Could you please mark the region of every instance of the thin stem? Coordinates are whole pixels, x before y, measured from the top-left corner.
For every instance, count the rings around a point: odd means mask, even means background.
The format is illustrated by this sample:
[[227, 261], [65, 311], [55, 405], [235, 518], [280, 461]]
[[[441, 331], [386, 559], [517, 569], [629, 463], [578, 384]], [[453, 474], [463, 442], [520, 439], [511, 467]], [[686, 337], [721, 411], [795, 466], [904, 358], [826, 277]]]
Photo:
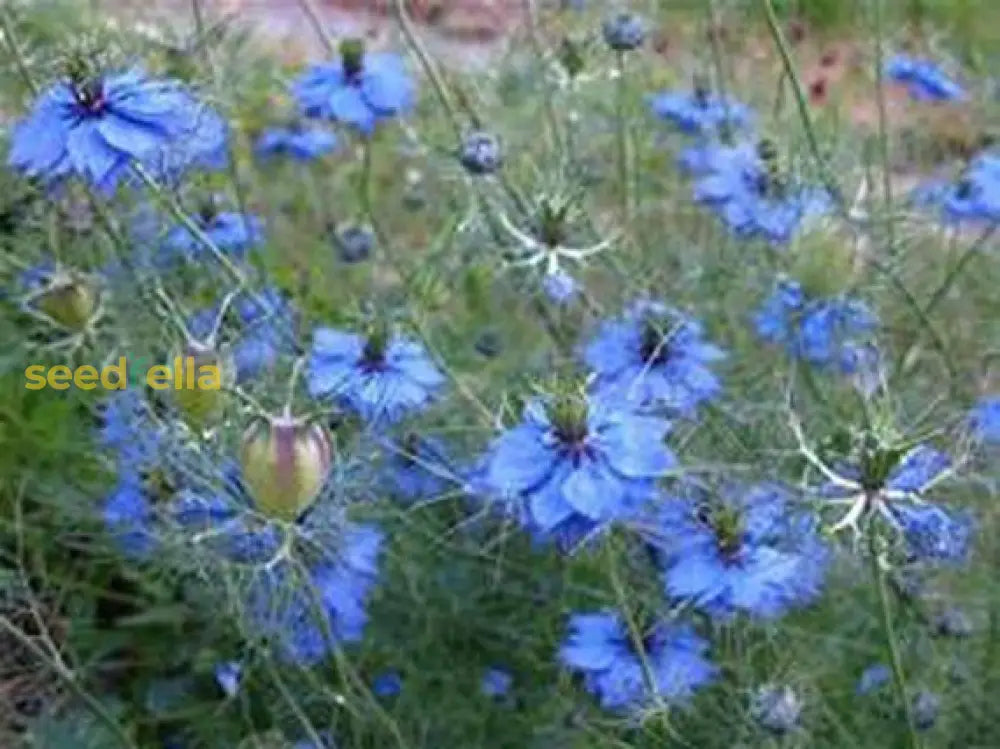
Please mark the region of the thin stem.
[[0, 14], [0, 25], [2, 25], [4, 42], [14, 61], [20, 75], [25, 84], [34, 97], [38, 95], [39, 89], [29, 71], [24, 57], [17, 44], [13, 18], [9, 7], [5, 7]]
[[874, 537], [873, 535], [870, 542], [871, 571], [879, 602], [883, 632], [887, 653], [889, 657], [897, 696], [901, 703], [908, 729], [910, 746], [914, 749], [920, 749], [921, 743], [908, 696], [906, 680], [895, 631], [885, 574], [882, 568]]
[[772, 0], [761, 0], [769, 32], [781, 58], [784, 70], [792, 86], [800, 119], [803, 126], [811, 153], [819, 168], [821, 180], [835, 202], [845, 212], [847, 211], [842, 192], [834, 177], [830, 168], [822, 154], [809, 111], [807, 100], [802, 84], [792, 61], [788, 45], [780, 28], [774, 9]]
[[[558, 154], [562, 149], [562, 139], [554, 102], [554, 91], [547, 86], [547, 78], [543, 71], [542, 82], [546, 89], [543, 96], [543, 106], [547, 124], [549, 129], [554, 149]], [[533, 52], [539, 63], [543, 62], [544, 54], [539, 32], [538, 10], [536, 0], [524, 0], [524, 10], [527, 22], [527, 33]]]
[[396, 18], [408, 47], [413, 51], [431, 84], [448, 118], [457, 140], [461, 140], [463, 128], [447, 90], [439, 72], [414, 31], [404, 0], [394, 0], [394, 9]]
[[620, 188], [622, 192], [622, 211], [623, 225], [626, 229], [631, 226], [632, 203], [631, 192], [631, 170], [629, 160], [629, 139], [627, 115], [627, 93], [625, 73], [625, 53], [620, 50], [617, 54], [616, 106], [616, 126], [617, 136]]
[[876, 94], [878, 114], [878, 132], [880, 159], [882, 163], [882, 171], [883, 193], [888, 254], [891, 256], [895, 251], [895, 224], [893, 214], [893, 198], [888, 131], [888, 120], [885, 97], [884, 82], [883, 16], [882, 7], [882, 0], [874, 0], [874, 7], [876, 83]]
[[336, 54], [337, 50], [337, 46], [322, 22], [319, 11], [312, 0], [298, 0], [298, 3], [303, 12], [307, 17], [313, 29], [328, 53], [332, 55]]

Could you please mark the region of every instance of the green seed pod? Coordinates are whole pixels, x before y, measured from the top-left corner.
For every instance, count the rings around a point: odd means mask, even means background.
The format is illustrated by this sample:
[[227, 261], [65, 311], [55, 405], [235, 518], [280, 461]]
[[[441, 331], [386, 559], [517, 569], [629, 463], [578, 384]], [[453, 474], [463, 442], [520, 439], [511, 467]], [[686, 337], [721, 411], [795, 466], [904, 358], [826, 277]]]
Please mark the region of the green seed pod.
[[37, 307], [58, 324], [70, 330], [77, 331], [83, 330], [93, 318], [98, 306], [98, 292], [93, 282], [78, 274], [59, 272], [52, 278], [48, 287], [37, 299]]
[[260, 419], [250, 426], [244, 435], [241, 453], [241, 462], [244, 480], [259, 510], [266, 515], [290, 521], [297, 519], [315, 500], [324, 482], [332, 461], [332, 444], [326, 430], [318, 424], [308, 424], [287, 414], [282, 416]]
[[[199, 428], [204, 427], [219, 416], [225, 401], [224, 387], [232, 382], [234, 374], [233, 364], [213, 346], [198, 341], [190, 341], [165, 365], [172, 380], [165, 384], [173, 391], [174, 402], [190, 425]], [[161, 389], [164, 384], [161, 379]]]

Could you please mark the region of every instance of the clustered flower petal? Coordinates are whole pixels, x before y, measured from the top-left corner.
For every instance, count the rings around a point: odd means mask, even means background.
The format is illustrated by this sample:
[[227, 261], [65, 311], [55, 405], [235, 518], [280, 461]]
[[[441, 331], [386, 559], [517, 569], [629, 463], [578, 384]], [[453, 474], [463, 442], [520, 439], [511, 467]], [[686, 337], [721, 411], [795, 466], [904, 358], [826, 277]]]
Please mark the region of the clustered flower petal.
[[[649, 707], [662, 700], [670, 704], [683, 704], [700, 688], [708, 684], [716, 677], [718, 670], [704, 655], [708, 645], [688, 624], [660, 624], [643, 638], [643, 654], [639, 653], [619, 615], [611, 610], [592, 613], [579, 613], [571, 615], [568, 634], [560, 652], [560, 660], [569, 668], [583, 675], [585, 688], [598, 698], [603, 708], [618, 711], [637, 711]], [[643, 660], [648, 664], [649, 673], [645, 675]]]
[[134, 162], [158, 171], [166, 163], [177, 168], [207, 150], [219, 147], [219, 129], [224, 127], [217, 115], [200, 103], [177, 81], [152, 79], [139, 67], [122, 72], [102, 75], [86, 81], [62, 80], [40, 95], [28, 117], [14, 127], [8, 161], [11, 167], [27, 175], [53, 183], [74, 173], [99, 190], [111, 192], [119, 185]]
[[651, 416], [643, 416], [594, 398], [587, 398], [571, 423], [563, 423], [559, 415], [557, 399], [537, 398], [526, 404], [521, 423], [503, 433], [492, 445], [487, 455], [483, 480], [484, 490], [523, 509], [523, 518], [528, 526], [548, 536], [581, 522], [588, 530], [597, 530], [610, 522], [632, 516], [655, 492], [655, 481], [676, 467], [676, 458], [663, 441], [671, 425], [665, 420]]
[[848, 296], [840, 296], [829, 298], [810, 298], [799, 282], [781, 275], [777, 280], [773, 291], [753, 316], [753, 322], [758, 336], [766, 342], [783, 347], [790, 356], [801, 358], [815, 366], [836, 369], [846, 374], [854, 374], [868, 359], [867, 347], [878, 324], [877, 318], [864, 302]]
[[314, 397], [329, 397], [341, 403], [369, 422], [385, 421], [394, 422], [406, 415], [422, 409], [436, 396], [445, 383], [445, 377], [436, 367], [420, 344], [399, 334], [371, 337], [328, 328], [315, 330], [308, 371], [309, 390]]
[[609, 399], [622, 398], [637, 407], [662, 407], [686, 416], [692, 416], [699, 405], [712, 400], [720, 394], [722, 386], [711, 366], [725, 357], [723, 350], [706, 339], [700, 322], [661, 303], [648, 300], [640, 300], [627, 308], [621, 318], [602, 323], [596, 335], [583, 349], [583, 360], [598, 376], [594, 386], [598, 394]]

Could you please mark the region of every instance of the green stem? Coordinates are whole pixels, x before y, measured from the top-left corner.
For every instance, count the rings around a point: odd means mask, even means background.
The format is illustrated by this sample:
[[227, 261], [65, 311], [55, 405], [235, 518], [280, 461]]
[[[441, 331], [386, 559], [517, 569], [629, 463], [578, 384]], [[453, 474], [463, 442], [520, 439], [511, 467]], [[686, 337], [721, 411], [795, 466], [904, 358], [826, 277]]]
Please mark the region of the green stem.
[[880, 159], [882, 163], [882, 176], [886, 231], [888, 253], [890, 257], [894, 254], [896, 246], [895, 235], [895, 225], [893, 213], [893, 197], [891, 173], [891, 164], [889, 151], [888, 122], [884, 85], [883, 15], [882, 10], [882, 0], [874, 0], [875, 36], [876, 93], [878, 113], [878, 132]]
[[619, 173], [619, 177], [622, 201], [622, 211], [623, 227], [626, 231], [631, 225], [632, 206], [631, 189], [631, 171], [629, 161], [629, 144], [627, 114], [627, 92], [625, 74], [625, 53], [620, 51], [617, 53], [616, 114]]
[[870, 545], [871, 569], [873, 581], [878, 597], [883, 633], [892, 671], [897, 696], [901, 703], [909, 734], [909, 743], [912, 749], [920, 749], [921, 743], [908, 696], [906, 680], [894, 627], [888, 589], [884, 571], [881, 567], [874, 537], [872, 537]]
[[[546, 85], [547, 79], [543, 70], [542, 77], [542, 82], [545, 89], [543, 97], [543, 106], [546, 120], [554, 149], [558, 154], [562, 149], [562, 139], [554, 101], [554, 91]], [[539, 26], [537, 4], [534, 0], [524, 0], [524, 10], [527, 23], [528, 38], [537, 61], [541, 64], [544, 55], [539, 33]]]
[[792, 86], [800, 119], [803, 126], [811, 153], [820, 171], [821, 180], [835, 202], [846, 215], [847, 209], [843, 199], [843, 194], [826, 160], [822, 154], [809, 111], [807, 100], [802, 84], [792, 61], [788, 45], [781, 30], [774, 9], [772, 0], [761, 0], [769, 32], [781, 58], [785, 73]]
[[322, 22], [319, 12], [312, 0], [298, 0], [299, 6], [307, 17], [317, 36], [325, 48], [328, 54], [335, 55], [337, 52], [337, 46]]

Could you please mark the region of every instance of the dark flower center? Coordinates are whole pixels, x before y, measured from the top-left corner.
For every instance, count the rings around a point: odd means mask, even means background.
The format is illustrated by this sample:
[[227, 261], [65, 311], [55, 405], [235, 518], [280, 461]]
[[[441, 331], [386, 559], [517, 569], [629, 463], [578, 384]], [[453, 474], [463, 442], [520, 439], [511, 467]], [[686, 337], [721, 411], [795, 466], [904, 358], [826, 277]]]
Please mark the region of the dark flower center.
[[706, 81], [703, 76], [698, 75], [694, 77], [693, 86], [693, 99], [696, 105], [701, 109], [707, 109], [709, 105], [709, 96], [710, 92]]
[[560, 62], [567, 73], [572, 79], [581, 73], [584, 67], [584, 59], [582, 50], [580, 44], [570, 37], [566, 37], [562, 41], [560, 48], [559, 57]]
[[745, 521], [742, 514], [738, 509], [724, 503], [716, 506], [710, 505], [701, 505], [696, 511], [696, 517], [698, 521], [709, 528], [715, 535], [717, 548], [724, 559], [730, 562], [736, 562], [743, 547], [745, 528]]
[[971, 198], [974, 192], [974, 186], [971, 180], [967, 177], [963, 177], [956, 185], [955, 194], [957, 198], [965, 200]]
[[389, 331], [386, 325], [379, 324], [374, 326], [368, 337], [362, 350], [360, 363], [367, 371], [380, 371], [385, 368], [387, 347], [389, 342]]
[[167, 502], [174, 495], [176, 488], [171, 480], [161, 468], [153, 468], [142, 473], [142, 485], [146, 494], [154, 504], [159, 504]]
[[562, 445], [575, 453], [582, 452], [588, 433], [588, 412], [586, 400], [582, 395], [570, 394], [558, 396], [549, 409], [549, 418], [553, 426], [554, 434]]
[[639, 350], [642, 361], [647, 364], [663, 364], [669, 359], [671, 353], [665, 327], [665, 321], [651, 315], [643, 321], [640, 335]]
[[98, 79], [90, 79], [79, 82], [73, 82], [71, 86], [76, 103], [84, 115], [95, 116], [102, 114], [106, 107], [106, 100], [104, 94], [103, 82]]
[[399, 457], [405, 466], [412, 466], [416, 464], [420, 453], [421, 441], [420, 437], [415, 431], [406, 433], [401, 442], [402, 451]]
[[199, 204], [197, 213], [200, 223], [204, 226], [210, 226], [219, 215], [219, 208], [217, 202], [213, 199], [206, 199]]
[[860, 483], [865, 490], [872, 493], [880, 491], [884, 488], [892, 471], [897, 467], [904, 453], [902, 449], [885, 447], [878, 444], [871, 437], [867, 437], [861, 453], [860, 470]]
[[569, 210], [569, 205], [554, 205], [548, 201], [543, 201], [540, 207], [537, 236], [539, 241], [547, 247], [552, 248], [560, 246], [565, 238], [565, 225]]
[[349, 81], [354, 82], [358, 81], [363, 70], [364, 64], [364, 44], [362, 40], [356, 39], [346, 39], [340, 43], [340, 51], [343, 69], [346, 77]]

